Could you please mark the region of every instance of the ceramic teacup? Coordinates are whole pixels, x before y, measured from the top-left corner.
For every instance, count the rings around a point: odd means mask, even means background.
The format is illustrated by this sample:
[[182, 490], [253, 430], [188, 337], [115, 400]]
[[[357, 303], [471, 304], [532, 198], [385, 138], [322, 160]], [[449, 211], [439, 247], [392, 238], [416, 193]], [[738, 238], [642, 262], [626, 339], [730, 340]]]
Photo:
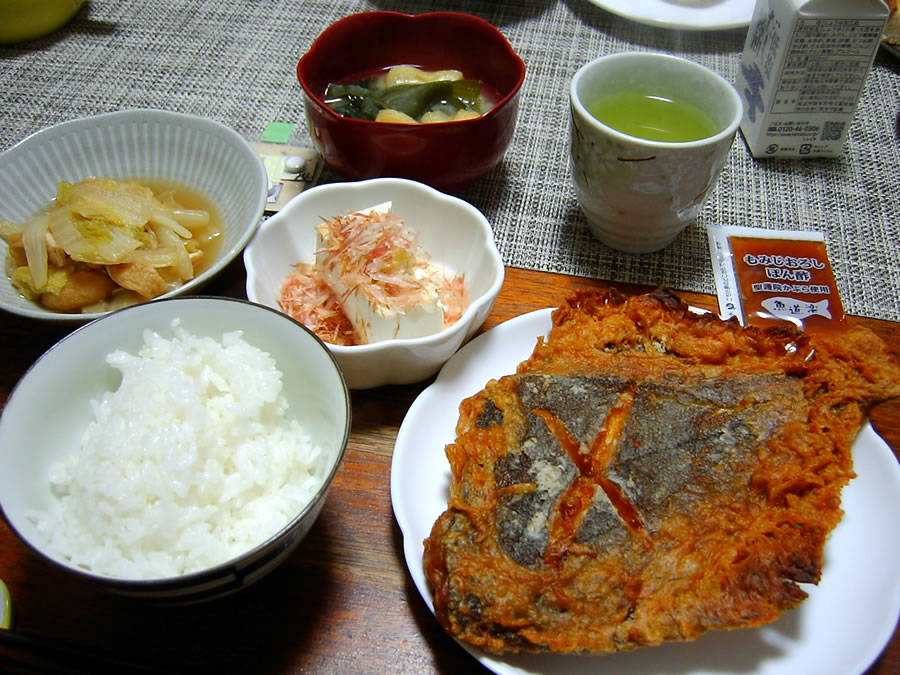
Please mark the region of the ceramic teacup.
[[[582, 66], [573, 77], [570, 88], [571, 129], [570, 146], [570, 164], [576, 195], [593, 235], [609, 246], [629, 253], [646, 253], [664, 248], [696, 217], [723, 168], [742, 117], [742, 102], [736, 89], [719, 74], [699, 64], [683, 58], [658, 53], [630, 52], [600, 57]], [[700, 138], [685, 141], [651, 140], [621, 131], [595, 117], [591, 111], [602, 97], [635, 94], [678, 101], [704, 113], [710, 126]]]

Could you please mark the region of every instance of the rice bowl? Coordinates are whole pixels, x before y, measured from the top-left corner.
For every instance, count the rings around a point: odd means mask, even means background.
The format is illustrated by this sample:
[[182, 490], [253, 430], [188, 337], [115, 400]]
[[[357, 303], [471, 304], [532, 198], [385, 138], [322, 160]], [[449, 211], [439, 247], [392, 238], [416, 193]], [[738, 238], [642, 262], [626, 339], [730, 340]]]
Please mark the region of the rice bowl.
[[302, 326], [281, 314], [252, 303], [222, 298], [185, 297], [140, 305], [115, 312], [70, 334], [41, 357], [12, 391], [0, 416], [0, 511], [16, 535], [42, 558], [114, 592], [169, 603], [196, 602], [231, 593], [256, 581], [286, 559], [305, 536], [320, 511], [345, 450], [350, 430], [349, 396], [340, 369], [324, 345]]
[[34, 512], [35, 524], [51, 545], [74, 564], [99, 574], [141, 579], [176, 576], [225, 562], [277, 533], [313, 496], [325, 478], [327, 452], [299, 424], [281, 393], [281, 374], [270, 355], [244, 341], [239, 331], [223, 334], [221, 342], [211, 337], [200, 338], [185, 331], [175, 319], [171, 341], [155, 331], [145, 331], [145, 344], [135, 356], [119, 349], [105, 359], [123, 375], [118, 389], [91, 403], [95, 415], [82, 436], [81, 449], [50, 466], [50, 482], [55, 493], [60, 494], [61, 508], [55, 512]]

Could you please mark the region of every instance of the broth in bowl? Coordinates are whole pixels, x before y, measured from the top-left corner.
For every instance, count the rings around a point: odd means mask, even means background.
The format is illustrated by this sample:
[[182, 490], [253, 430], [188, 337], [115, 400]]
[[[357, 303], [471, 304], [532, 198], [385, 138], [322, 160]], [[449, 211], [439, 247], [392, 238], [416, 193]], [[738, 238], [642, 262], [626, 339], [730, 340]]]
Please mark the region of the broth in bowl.
[[397, 65], [363, 76], [354, 76], [342, 82], [329, 84], [323, 98], [330, 108], [342, 116], [379, 122], [402, 123], [432, 123], [472, 119], [483, 115], [496, 105], [499, 96], [480, 80], [465, 75], [458, 69], [427, 69], [409, 65]]

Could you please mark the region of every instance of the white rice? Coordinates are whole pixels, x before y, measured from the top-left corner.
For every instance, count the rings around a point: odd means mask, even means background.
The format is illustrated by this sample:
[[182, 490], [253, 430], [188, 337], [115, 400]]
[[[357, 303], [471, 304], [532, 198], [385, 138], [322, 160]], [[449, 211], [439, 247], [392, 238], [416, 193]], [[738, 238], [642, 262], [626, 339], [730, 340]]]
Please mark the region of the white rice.
[[107, 356], [107, 362], [122, 373], [120, 388], [92, 403], [94, 418], [83, 435], [80, 451], [51, 467], [50, 481], [62, 504], [57, 514], [42, 513], [36, 523], [51, 545], [74, 564], [100, 575], [139, 579], [170, 577], [196, 571], [228, 560], [265, 541], [288, 524], [313, 497], [326, 478], [327, 456], [295, 419], [288, 419], [280, 372], [271, 356], [241, 339], [241, 331], [224, 334], [221, 341], [188, 333], [174, 321], [175, 338], [168, 340], [149, 330], [144, 333], [144, 345], [136, 356], [119, 350]]

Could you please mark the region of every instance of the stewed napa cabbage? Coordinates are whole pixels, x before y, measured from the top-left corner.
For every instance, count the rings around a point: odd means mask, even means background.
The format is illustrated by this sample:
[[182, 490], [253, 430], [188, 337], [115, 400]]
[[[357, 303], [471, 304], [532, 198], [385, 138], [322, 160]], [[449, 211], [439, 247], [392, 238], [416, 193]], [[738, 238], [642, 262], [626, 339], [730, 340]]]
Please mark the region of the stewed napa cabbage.
[[157, 192], [142, 183], [104, 178], [89, 178], [76, 183], [60, 182], [55, 200], [51, 207], [21, 224], [0, 220], [0, 233], [8, 244], [7, 271], [13, 285], [25, 297], [36, 301], [49, 309], [67, 312], [108, 310], [154, 298], [180, 286], [194, 277], [221, 231], [220, 225], [212, 221], [209, 209], [187, 208], [177, 198], [175, 186]]

